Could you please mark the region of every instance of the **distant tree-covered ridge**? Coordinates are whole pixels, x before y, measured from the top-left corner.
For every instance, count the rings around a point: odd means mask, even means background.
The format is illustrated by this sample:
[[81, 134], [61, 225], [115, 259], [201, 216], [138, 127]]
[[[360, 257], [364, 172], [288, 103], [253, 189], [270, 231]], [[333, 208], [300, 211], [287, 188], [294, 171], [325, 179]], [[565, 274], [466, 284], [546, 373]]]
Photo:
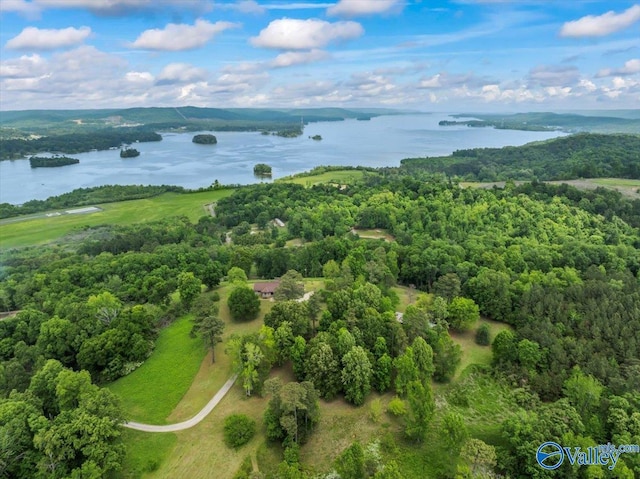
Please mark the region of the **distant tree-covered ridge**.
[[78, 164], [80, 160], [64, 156], [44, 157], [34, 157], [29, 158], [31, 168], [48, 167], [59, 167], [74, 164]]
[[403, 159], [400, 168], [407, 172], [423, 171], [430, 172], [439, 172], [473, 181], [497, 181], [509, 179], [524, 180], [565, 180], [581, 178], [614, 177], [640, 179], [640, 135], [631, 135], [577, 134], [541, 142], [536, 142], [516, 147], [490, 148], [481, 148], [457, 150], [451, 156]]
[[209, 145], [212, 144], [217, 144], [217, 137], [211, 134], [198, 134], [193, 137], [192, 141], [193, 143]]
[[163, 137], [154, 131], [142, 128], [112, 128], [99, 130], [89, 133], [77, 133], [52, 136], [45, 136], [34, 139], [9, 139], [0, 141], [0, 160], [5, 160], [21, 158], [27, 155], [45, 152], [59, 152], [69, 154], [98, 150], [106, 150], [112, 148], [118, 148], [122, 145], [138, 142], [160, 141]]

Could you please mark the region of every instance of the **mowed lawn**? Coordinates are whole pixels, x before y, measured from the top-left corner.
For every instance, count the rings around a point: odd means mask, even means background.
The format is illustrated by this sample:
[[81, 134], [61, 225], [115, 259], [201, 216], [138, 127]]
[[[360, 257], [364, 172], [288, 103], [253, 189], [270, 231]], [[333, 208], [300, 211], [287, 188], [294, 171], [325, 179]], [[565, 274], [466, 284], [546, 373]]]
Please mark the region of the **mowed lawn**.
[[74, 233], [81, 233], [85, 228], [103, 225], [124, 225], [154, 221], [173, 216], [187, 216], [192, 222], [208, 214], [203, 206], [233, 193], [233, 188], [212, 191], [180, 194], [176, 193], [167, 193], [151, 198], [96, 205], [103, 210], [95, 213], [64, 215], [42, 218], [27, 217], [24, 221], [17, 221], [13, 218], [11, 223], [0, 224], [0, 249], [41, 244], [53, 241]]
[[107, 386], [112, 391], [120, 397], [127, 419], [152, 424], [166, 424], [167, 418], [186, 393], [198, 371], [205, 355], [206, 351], [200, 338], [191, 338], [189, 334], [192, 327], [191, 315], [186, 315], [161, 331], [154, 351], [141, 367]]

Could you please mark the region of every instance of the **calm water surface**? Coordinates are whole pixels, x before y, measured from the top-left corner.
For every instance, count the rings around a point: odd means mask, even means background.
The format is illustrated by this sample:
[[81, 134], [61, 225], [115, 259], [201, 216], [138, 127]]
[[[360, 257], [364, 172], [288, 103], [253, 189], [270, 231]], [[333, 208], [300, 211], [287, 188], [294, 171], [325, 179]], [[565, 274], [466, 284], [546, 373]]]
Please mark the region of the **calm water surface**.
[[[165, 133], [161, 142], [141, 143], [134, 145], [142, 154], [137, 158], [121, 159], [117, 150], [91, 152], [69, 155], [80, 160], [80, 164], [54, 168], [30, 168], [28, 160], [0, 161], [0, 202], [19, 204], [32, 199], [43, 199], [79, 188], [113, 184], [167, 184], [195, 188], [208, 186], [216, 180], [223, 184], [249, 184], [257, 181], [253, 175], [253, 166], [257, 163], [267, 163], [273, 167], [273, 178], [299, 173], [320, 165], [398, 166], [401, 159], [409, 157], [447, 155], [457, 149], [517, 145], [559, 136], [560, 132], [529, 132], [460, 126], [440, 127], [437, 122], [448, 117], [442, 114], [383, 116], [367, 121], [348, 120], [341, 122], [314, 123], [307, 125], [303, 136], [293, 139], [262, 135], [257, 132], [214, 132], [218, 140], [217, 146], [192, 144], [193, 132], [181, 134]], [[324, 140], [315, 142], [307, 137], [320, 134]]]

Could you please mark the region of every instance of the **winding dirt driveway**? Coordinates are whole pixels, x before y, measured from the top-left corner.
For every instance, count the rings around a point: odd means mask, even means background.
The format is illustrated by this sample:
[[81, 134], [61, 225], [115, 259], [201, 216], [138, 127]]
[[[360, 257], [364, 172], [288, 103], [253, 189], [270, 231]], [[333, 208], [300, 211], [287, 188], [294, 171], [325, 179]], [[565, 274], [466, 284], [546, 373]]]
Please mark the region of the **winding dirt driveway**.
[[192, 427], [198, 424], [210, 413], [232, 387], [238, 376], [237, 373], [227, 380], [227, 381], [222, 387], [205, 406], [203, 409], [190, 419], [182, 422], [168, 425], [152, 425], [133, 422], [128, 422], [123, 425], [128, 428], [146, 432], [172, 432], [184, 430]]

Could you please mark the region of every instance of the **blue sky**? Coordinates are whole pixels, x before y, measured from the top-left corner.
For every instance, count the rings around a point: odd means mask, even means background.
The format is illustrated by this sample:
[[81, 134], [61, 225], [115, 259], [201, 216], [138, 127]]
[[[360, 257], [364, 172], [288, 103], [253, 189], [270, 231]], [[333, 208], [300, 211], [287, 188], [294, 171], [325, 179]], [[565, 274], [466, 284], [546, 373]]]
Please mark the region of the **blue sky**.
[[407, 108], [431, 111], [513, 111], [640, 108], [640, 3], [632, 1], [566, 0], [357, 0], [284, 2], [277, 0], [212, 1], [206, 0], [0, 0], [0, 109], [137, 107], [141, 106], [282, 107], [319, 107], [326, 106]]

